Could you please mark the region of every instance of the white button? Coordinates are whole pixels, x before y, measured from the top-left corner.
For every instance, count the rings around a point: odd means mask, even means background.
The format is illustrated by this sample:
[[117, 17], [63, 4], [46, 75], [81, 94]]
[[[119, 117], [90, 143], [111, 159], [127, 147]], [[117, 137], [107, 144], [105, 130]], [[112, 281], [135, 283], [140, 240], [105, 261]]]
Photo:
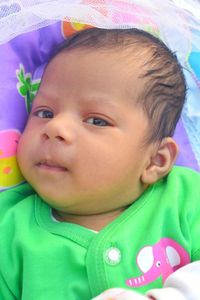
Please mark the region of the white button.
[[112, 248], [107, 249], [105, 255], [105, 259], [108, 264], [115, 265], [119, 263], [121, 259], [121, 253], [119, 249], [114, 247], [110, 247]]

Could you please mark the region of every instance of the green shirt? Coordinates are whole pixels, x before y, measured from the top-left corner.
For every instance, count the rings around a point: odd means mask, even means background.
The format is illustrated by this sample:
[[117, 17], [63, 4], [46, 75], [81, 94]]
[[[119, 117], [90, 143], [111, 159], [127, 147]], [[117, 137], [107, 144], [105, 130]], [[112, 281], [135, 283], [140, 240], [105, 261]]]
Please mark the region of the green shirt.
[[88, 300], [105, 290], [112, 287], [119, 287], [132, 289], [143, 294], [150, 289], [162, 287], [164, 281], [168, 275], [190, 261], [200, 260], [200, 174], [188, 169], [175, 166], [168, 176], [150, 187], [122, 214], [98, 233], [89, 230], [76, 224], [55, 222], [52, 217], [51, 209], [32, 189], [28, 184], [24, 184], [14, 189], [0, 193], [0, 300]]

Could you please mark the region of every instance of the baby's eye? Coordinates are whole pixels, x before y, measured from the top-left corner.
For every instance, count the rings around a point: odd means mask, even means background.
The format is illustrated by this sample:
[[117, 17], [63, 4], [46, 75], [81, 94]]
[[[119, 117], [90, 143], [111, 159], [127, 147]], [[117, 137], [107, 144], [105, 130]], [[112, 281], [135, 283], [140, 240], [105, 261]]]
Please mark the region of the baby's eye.
[[108, 126], [110, 125], [109, 122], [108, 122], [105, 120], [101, 118], [93, 117], [89, 117], [91, 118], [88, 118], [85, 122], [93, 125], [102, 127], [104, 126]]
[[42, 109], [40, 110], [39, 110], [35, 112], [34, 111], [34, 115], [40, 118], [44, 118], [49, 119], [53, 118], [53, 116], [54, 116], [52, 111], [43, 109]]

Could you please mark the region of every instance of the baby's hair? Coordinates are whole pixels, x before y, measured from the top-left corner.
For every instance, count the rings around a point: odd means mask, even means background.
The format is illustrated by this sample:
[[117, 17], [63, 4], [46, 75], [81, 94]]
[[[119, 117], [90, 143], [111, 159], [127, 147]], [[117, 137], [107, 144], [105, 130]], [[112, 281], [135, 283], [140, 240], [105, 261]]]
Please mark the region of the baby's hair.
[[62, 51], [67, 51], [75, 49], [84, 49], [88, 50], [103, 49], [128, 50], [129, 58], [131, 62], [131, 52], [139, 54], [142, 62], [140, 73], [138, 76], [139, 79], [144, 79], [144, 87], [139, 96], [136, 100], [136, 104], [142, 107], [150, 122], [151, 132], [148, 133], [147, 142], [159, 141], [166, 137], [173, 136], [177, 122], [179, 120], [186, 96], [186, 84], [184, 75], [180, 64], [175, 53], [172, 52], [161, 40], [149, 33], [135, 28], [129, 29], [109, 29], [91, 28], [79, 32], [74, 35], [57, 48], [50, 60]]

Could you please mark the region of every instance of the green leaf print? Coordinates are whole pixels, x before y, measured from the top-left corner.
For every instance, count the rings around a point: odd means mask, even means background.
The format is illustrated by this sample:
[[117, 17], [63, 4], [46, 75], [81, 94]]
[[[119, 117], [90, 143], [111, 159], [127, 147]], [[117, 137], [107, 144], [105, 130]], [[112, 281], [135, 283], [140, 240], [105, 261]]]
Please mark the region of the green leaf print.
[[20, 95], [24, 98], [26, 107], [28, 113], [30, 112], [32, 103], [35, 96], [39, 88], [41, 79], [32, 80], [32, 76], [31, 73], [25, 73], [25, 70], [23, 65], [21, 63], [18, 70], [16, 70], [16, 76], [18, 80], [17, 85], [17, 89]]

